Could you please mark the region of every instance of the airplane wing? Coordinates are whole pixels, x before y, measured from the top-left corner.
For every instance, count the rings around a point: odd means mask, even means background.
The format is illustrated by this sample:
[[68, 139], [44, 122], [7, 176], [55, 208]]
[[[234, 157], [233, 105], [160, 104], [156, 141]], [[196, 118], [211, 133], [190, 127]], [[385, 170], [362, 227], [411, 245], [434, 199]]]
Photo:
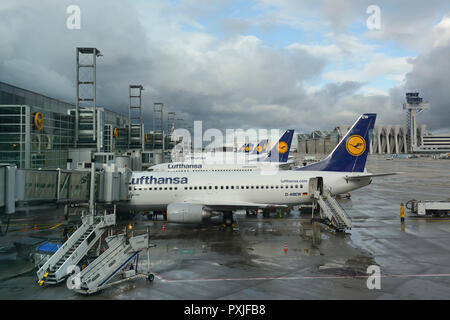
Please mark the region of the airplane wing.
[[239, 210], [246, 209], [269, 208], [267, 207], [276, 208], [285, 208], [289, 207], [286, 205], [268, 204], [256, 203], [237, 201], [228, 202], [230, 201], [210, 200], [205, 199], [203, 200], [198, 200], [186, 201], [185, 203], [193, 204], [197, 204], [205, 206], [212, 210]]
[[393, 172], [395, 173], [390, 173], [372, 174], [363, 174], [350, 176], [346, 176], [344, 177], [347, 181], [358, 180], [364, 178], [368, 178], [384, 176], [401, 174], [403, 173], [399, 172]]

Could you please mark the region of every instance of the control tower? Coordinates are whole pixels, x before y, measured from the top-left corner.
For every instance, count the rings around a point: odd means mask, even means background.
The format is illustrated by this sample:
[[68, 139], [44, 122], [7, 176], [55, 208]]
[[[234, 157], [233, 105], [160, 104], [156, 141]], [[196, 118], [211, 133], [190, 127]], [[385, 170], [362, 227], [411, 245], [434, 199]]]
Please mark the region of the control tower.
[[419, 97], [419, 92], [407, 92], [406, 95], [406, 101], [403, 105], [403, 109], [408, 111], [407, 112], [406, 126], [407, 132], [406, 136], [407, 140], [406, 142], [407, 146], [407, 152], [411, 152], [415, 151], [418, 147], [416, 115], [426, 109], [429, 109], [429, 104], [423, 102], [423, 98]]

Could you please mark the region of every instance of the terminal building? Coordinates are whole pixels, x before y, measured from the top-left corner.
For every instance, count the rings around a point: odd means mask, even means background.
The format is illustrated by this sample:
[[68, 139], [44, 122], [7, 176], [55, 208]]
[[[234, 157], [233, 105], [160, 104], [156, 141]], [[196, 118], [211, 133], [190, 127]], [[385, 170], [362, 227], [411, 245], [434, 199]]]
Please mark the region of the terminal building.
[[[19, 168], [65, 168], [69, 154], [69, 149], [75, 148], [75, 117], [74, 113], [75, 105], [5, 83], [0, 81], [0, 163], [14, 163]], [[128, 147], [127, 131], [128, 123], [128, 117], [104, 108], [97, 108], [98, 123], [102, 125], [99, 136], [99, 152], [115, 152], [126, 151]], [[84, 145], [85, 148], [96, 147], [92, 145]], [[114, 129], [117, 133], [117, 138], [114, 138]]]

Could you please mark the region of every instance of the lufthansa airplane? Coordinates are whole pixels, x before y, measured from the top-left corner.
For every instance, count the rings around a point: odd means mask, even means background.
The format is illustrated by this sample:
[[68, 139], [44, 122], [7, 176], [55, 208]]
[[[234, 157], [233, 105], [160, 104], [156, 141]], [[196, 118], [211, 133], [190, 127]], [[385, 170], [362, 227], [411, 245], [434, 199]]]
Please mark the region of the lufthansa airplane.
[[188, 172], [184, 173], [168, 172], [134, 172], [129, 185], [131, 199], [127, 205], [130, 210], [153, 210], [166, 211], [168, 222], [181, 223], [199, 223], [205, 219], [217, 213], [222, 213], [224, 224], [232, 224], [232, 212], [236, 210], [254, 210], [262, 208], [270, 208], [287, 207], [312, 202], [309, 186], [311, 178], [321, 178], [323, 185], [334, 195], [345, 193], [361, 188], [371, 183], [372, 177], [386, 174], [371, 175], [364, 170], [369, 147], [369, 132], [373, 129], [377, 114], [362, 114], [345, 136], [328, 157], [322, 161], [297, 170], [277, 171], [269, 174], [263, 171], [221, 172]]
[[248, 171], [256, 171], [266, 169], [272, 169], [275, 167], [282, 168], [290, 166], [292, 162], [288, 162], [289, 152], [292, 141], [294, 130], [287, 130], [277, 142], [273, 148], [267, 153], [268, 139], [261, 140], [255, 148], [249, 153], [245, 155], [247, 144], [242, 147], [243, 152], [230, 152], [228, 155], [222, 151], [215, 159], [178, 162], [164, 163], [155, 165], [148, 168], [147, 171], [154, 172], [189, 172], [193, 171], [210, 172], [224, 172], [237, 171], [241, 172]]
[[[245, 144], [236, 152], [208, 152], [200, 153], [188, 154], [184, 157], [183, 162], [192, 161], [202, 161], [212, 163], [220, 163], [233, 164], [246, 162], [261, 159], [264, 157], [262, 155], [266, 153], [268, 140], [264, 138], [254, 149], [252, 144]], [[286, 148], [286, 151], [289, 151], [291, 143], [293, 136], [294, 130], [290, 129], [285, 132], [282, 136], [278, 142], [282, 139], [285, 143], [280, 146]]]

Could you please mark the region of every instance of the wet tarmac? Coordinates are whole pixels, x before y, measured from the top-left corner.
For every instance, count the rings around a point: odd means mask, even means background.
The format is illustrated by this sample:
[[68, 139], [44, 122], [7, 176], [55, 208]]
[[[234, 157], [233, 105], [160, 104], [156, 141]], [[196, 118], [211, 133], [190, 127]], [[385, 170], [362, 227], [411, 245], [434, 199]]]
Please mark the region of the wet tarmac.
[[[443, 200], [450, 197], [450, 161], [426, 159], [397, 159], [388, 161], [374, 155], [368, 159], [367, 170], [374, 173], [389, 172], [404, 172], [400, 175], [375, 178], [371, 185], [351, 193], [351, 199], [341, 199], [340, 203], [352, 218], [353, 228], [345, 234], [337, 234], [320, 224], [311, 223], [311, 214], [295, 211], [281, 217], [274, 212], [268, 217], [236, 214], [236, 228], [223, 229], [218, 217], [200, 225], [187, 225], [167, 224], [162, 221], [150, 221], [144, 216], [138, 215], [132, 221], [136, 235], [150, 228], [151, 240], [157, 246], [150, 251], [150, 267], [155, 276], [154, 282], [139, 279], [117, 285], [92, 296], [82, 296], [68, 289], [64, 283], [54, 287], [40, 288], [36, 283], [36, 276], [31, 264], [18, 255], [14, 242], [29, 236], [61, 237], [62, 209], [31, 210], [14, 215], [7, 237], [0, 237], [0, 299], [197, 299], [249, 300], [272, 299], [288, 300], [297, 299], [450, 299], [450, 218], [418, 218], [409, 214], [404, 225], [400, 223], [399, 213], [400, 203], [412, 199]], [[368, 289], [368, 266], [379, 266], [381, 273], [379, 289]], [[139, 268], [146, 268], [146, 258], [143, 252]], [[120, 221], [124, 227], [130, 221]]]

